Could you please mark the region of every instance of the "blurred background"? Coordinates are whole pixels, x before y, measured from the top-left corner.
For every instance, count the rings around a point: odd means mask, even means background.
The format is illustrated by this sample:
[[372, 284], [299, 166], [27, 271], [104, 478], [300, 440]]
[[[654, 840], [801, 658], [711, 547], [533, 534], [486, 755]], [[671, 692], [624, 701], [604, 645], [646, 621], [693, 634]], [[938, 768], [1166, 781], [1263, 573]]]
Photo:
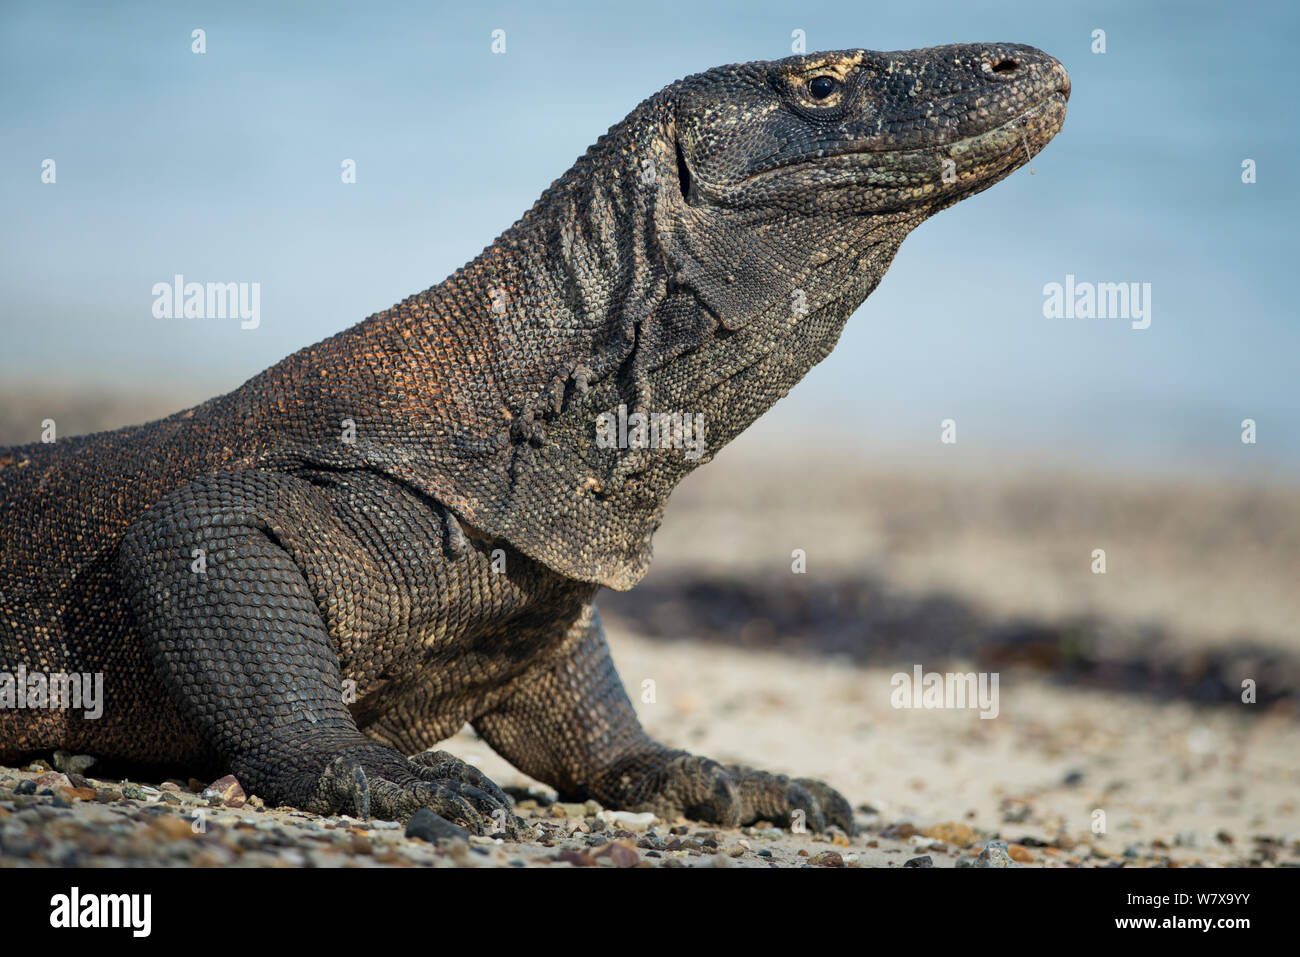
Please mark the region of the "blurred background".
[[[810, 51], [858, 47], [886, 50], [981, 40], [1032, 43], [1064, 61], [1074, 84], [1065, 129], [1028, 169], [925, 224], [906, 241], [884, 283], [850, 321], [838, 349], [766, 417], [682, 486], [669, 509], [649, 578], [633, 592], [600, 599], [626, 683], [635, 691], [651, 675], [664, 691], [638, 707], [651, 730], [688, 748], [827, 779], [896, 820], [974, 815], [1053, 838], [1088, 828], [1092, 808], [1114, 807], [1133, 837], [1192, 858], [1268, 862], [1296, 836], [1296, 690], [1300, 667], [1300, 341], [1294, 292], [1296, 36], [1300, 11], [1293, 3], [777, 3], [279, 3], [7, 5], [0, 12], [0, 445], [35, 441], [51, 416], [65, 435], [153, 419], [230, 389], [285, 355], [441, 280], [505, 229], [611, 124], [669, 81], [720, 63], [787, 56], [797, 30]], [[1003, 672], [1001, 719], [890, 709], [889, 675], [915, 665]], [[151, 287], [179, 273], [194, 280], [261, 283], [261, 325], [248, 331], [232, 320], [156, 320]], [[1151, 283], [1151, 323], [1043, 317], [1045, 284], [1085, 281]], [[940, 420], [957, 421], [957, 444], [940, 443]], [[1240, 703], [1245, 679], [1257, 682], [1257, 703]], [[1241, 442], [1245, 418], [1257, 422], [1257, 443]], [[807, 555], [806, 574], [791, 574], [794, 549]], [[192, 30], [205, 30], [206, 53], [192, 53]], [[1093, 573], [1094, 549], [1106, 550], [1107, 573]], [[56, 161], [56, 183], [41, 182], [44, 160]], [[504, 30], [505, 53], [493, 54], [493, 30]], [[357, 182], [340, 182], [348, 158]]]

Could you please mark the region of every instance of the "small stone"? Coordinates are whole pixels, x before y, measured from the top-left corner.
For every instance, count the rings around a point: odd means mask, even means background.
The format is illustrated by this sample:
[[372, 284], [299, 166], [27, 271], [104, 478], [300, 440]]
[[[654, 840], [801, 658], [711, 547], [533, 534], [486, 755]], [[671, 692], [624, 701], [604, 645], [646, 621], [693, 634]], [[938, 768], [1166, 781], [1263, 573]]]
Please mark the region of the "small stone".
[[176, 840], [193, 838], [194, 834], [191, 823], [180, 817], [168, 814], [163, 814], [155, 818], [151, 823], [152, 828], [168, 840]]
[[84, 775], [87, 770], [96, 763], [96, 757], [84, 754], [72, 755], [65, 751], [59, 750], [53, 754], [53, 764], [56, 769], [65, 773], [72, 773]]
[[931, 838], [946, 844], [964, 848], [973, 845], [978, 839], [974, 831], [969, 825], [959, 822], [945, 822], [925, 829], [922, 833], [925, 837]]
[[972, 866], [979, 868], [1001, 868], [1020, 867], [1021, 865], [1012, 859], [1008, 852], [1008, 846], [1005, 841], [997, 840], [991, 840], [985, 845]]
[[440, 842], [459, 839], [465, 841], [468, 848], [468, 831], [442, 818], [426, 808], [421, 808], [409, 819], [404, 833], [406, 837], [425, 841], [436, 845]]
[[470, 857], [470, 846], [467, 840], [454, 838], [444, 842], [440, 847], [445, 846], [450, 857], [457, 866], [466, 866]]
[[599, 865], [592, 855], [585, 851], [575, 851], [570, 849], [566, 849], [561, 851], [551, 859], [561, 863], [568, 863], [576, 867], [594, 867]]
[[34, 779], [35, 783], [42, 787], [60, 788], [71, 787], [71, 782], [64, 774], [57, 772], [47, 772], [41, 774]]
[[635, 867], [640, 861], [640, 857], [637, 852], [635, 846], [629, 841], [614, 841], [597, 850], [592, 856], [597, 859], [607, 857], [614, 867], [621, 868]]
[[928, 855], [912, 858], [905, 862], [904, 867], [911, 868], [930, 868], [934, 867], [932, 858]]
[[616, 825], [632, 831], [645, 831], [655, 823], [656, 819], [655, 815], [649, 812], [641, 813], [636, 813], [624, 811], [612, 811], [604, 810], [597, 813], [596, 818], [604, 823]]
[[241, 785], [233, 775], [227, 775], [210, 784], [203, 792], [202, 796], [208, 799], [218, 798], [224, 806], [234, 808], [241, 808], [245, 805], [247, 797]]
[[1010, 844], [1007, 849], [1008, 855], [1015, 861], [1022, 863], [1033, 863], [1034, 857], [1027, 848], [1019, 844]]
[[842, 857], [838, 852], [832, 851], [824, 851], [812, 857], [811, 857], [808, 863], [813, 866], [832, 867], [841, 867], [845, 864]]

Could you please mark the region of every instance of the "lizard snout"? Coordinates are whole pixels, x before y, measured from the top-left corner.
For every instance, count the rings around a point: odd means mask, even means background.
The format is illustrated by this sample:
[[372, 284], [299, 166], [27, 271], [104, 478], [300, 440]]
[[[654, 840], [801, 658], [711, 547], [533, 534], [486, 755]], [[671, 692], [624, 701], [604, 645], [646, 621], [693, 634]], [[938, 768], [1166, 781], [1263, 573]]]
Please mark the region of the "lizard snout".
[[1023, 45], [993, 45], [984, 49], [980, 57], [979, 68], [984, 77], [994, 83], [1012, 82], [1049, 93], [1058, 93], [1068, 100], [1071, 88], [1069, 74], [1063, 65], [1053, 57], [1036, 48]]

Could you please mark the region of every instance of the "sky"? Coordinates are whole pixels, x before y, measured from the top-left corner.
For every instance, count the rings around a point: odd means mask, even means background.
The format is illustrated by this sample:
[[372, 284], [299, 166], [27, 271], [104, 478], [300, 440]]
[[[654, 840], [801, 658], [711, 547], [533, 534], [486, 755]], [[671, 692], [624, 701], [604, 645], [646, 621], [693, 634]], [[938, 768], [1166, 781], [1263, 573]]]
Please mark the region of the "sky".
[[[1065, 128], [1028, 169], [924, 223], [904, 244], [882, 285], [850, 320], [837, 350], [741, 441], [782, 443], [796, 430], [855, 448], [1047, 459], [1123, 469], [1255, 476], [1300, 474], [1300, 336], [1295, 293], [1298, 129], [1295, 101], [1300, 4], [940, 2], [693, 3], [220, 3], [200, 4], [4, 3], [0, 11], [0, 382], [6, 391], [31, 385], [172, 391], [188, 404], [234, 387], [278, 359], [438, 282], [489, 244], [606, 129], [667, 82], [716, 64], [790, 56], [793, 30], [803, 30], [808, 49], [903, 49], [955, 42], [1012, 41], [1040, 47], [1066, 64], [1073, 86]], [[259, 283], [261, 322], [157, 319], [152, 288], [179, 273], [191, 280]], [[1127, 319], [1046, 318], [1044, 286], [1074, 280], [1150, 284], [1150, 327], [1135, 330]], [[945, 451], [938, 438], [942, 419], [957, 421], [958, 447]], [[1257, 443], [1240, 442], [1244, 418], [1256, 420]], [[355, 160], [356, 183], [341, 182], [343, 160]], [[1242, 161], [1254, 160], [1256, 182], [1242, 183]], [[493, 30], [505, 31], [505, 53], [492, 53]], [[207, 52], [193, 53], [193, 30], [203, 29]], [[47, 159], [55, 160], [55, 183], [41, 181]]]

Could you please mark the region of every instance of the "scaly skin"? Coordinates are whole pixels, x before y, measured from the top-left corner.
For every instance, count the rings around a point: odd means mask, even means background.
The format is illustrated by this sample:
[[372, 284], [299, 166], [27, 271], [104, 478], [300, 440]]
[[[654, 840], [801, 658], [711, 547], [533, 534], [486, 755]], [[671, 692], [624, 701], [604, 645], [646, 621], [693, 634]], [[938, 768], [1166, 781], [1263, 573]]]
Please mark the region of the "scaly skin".
[[[422, 806], [475, 831], [516, 831], [506, 795], [477, 771], [431, 747], [469, 721], [502, 756], [570, 798], [732, 825], [805, 816], [810, 827], [854, 828], [850, 805], [828, 785], [731, 767], [664, 747], [644, 734], [613, 667], [593, 604], [599, 585], [626, 590], [643, 576], [667, 498], [679, 479], [750, 424], [832, 349], [847, 318], [878, 284], [903, 238], [927, 216], [1006, 177], [1060, 130], [1069, 89], [1065, 70], [1042, 52], [1016, 45], [964, 45], [886, 54], [852, 50], [717, 68], [667, 86], [608, 132], [500, 239], [446, 281], [287, 359], [227, 395], [146, 426], [0, 451], [0, 671], [103, 672], [107, 702], [100, 721], [69, 711], [0, 708], [0, 757], [10, 760], [57, 747], [127, 761], [232, 772], [267, 801], [403, 821]], [[707, 449], [701, 459], [680, 448], [601, 448], [596, 417], [623, 404], [633, 410], [704, 415]]]

